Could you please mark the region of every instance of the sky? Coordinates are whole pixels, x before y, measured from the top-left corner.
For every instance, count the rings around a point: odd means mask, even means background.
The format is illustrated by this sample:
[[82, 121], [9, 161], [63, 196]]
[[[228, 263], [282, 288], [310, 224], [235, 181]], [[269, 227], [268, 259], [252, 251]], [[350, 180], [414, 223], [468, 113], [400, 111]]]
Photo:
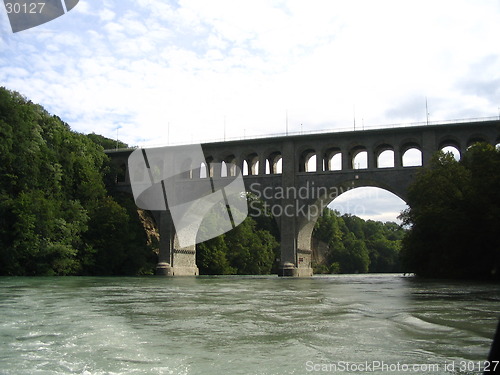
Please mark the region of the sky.
[[188, 0], [80, 0], [75, 8], [63, 16], [35, 28], [12, 34], [5, 8], [0, 8], [0, 85], [19, 92], [61, 118], [78, 132], [99, 134], [143, 147], [278, 134], [288, 132], [352, 129], [355, 121], [358, 128], [391, 124], [431, 121], [500, 116], [500, 1], [424, 0], [391, 1], [355, 0], [275, 0]]

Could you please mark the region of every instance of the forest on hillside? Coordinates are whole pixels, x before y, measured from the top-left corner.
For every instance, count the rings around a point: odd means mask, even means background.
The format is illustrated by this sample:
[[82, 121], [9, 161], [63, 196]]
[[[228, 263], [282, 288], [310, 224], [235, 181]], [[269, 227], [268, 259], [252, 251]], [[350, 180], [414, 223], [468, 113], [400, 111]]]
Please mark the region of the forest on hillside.
[[101, 136], [80, 134], [75, 132], [57, 116], [51, 115], [41, 106], [33, 103], [18, 93], [0, 87], [0, 275], [124, 275], [151, 274], [156, 260], [156, 256], [149, 245], [135, 206], [129, 198], [112, 192], [113, 168], [103, 151], [103, 142], [110, 142]]
[[381, 222], [370, 220], [364, 220], [356, 216], [348, 214], [342, 215], [337, 211], [326, 208], [317, 222], [313, 232], [314, 243], [326, 245], [326, 252], [324, 261], [319, 264], [314, 264], [314, 273], [374, 273], [403, 272], [400, 260], [401, 243], [406, 231], [399, 225], [393, 222]]

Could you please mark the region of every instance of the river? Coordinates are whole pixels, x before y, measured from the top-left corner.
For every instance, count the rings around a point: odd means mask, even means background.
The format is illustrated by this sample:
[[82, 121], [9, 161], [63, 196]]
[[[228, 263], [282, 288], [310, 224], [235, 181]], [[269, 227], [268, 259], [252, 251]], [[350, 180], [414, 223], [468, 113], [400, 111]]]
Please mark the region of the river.
[[486, 357], [500, 313], [500, 288], [497, 284], [441, 281], [423, 281], [398, 275], [341, 275], [296, 279], [272, 277], [125, 278], [109, 277], [0, 278], [0, 375], [35, 374], [218, 374], [316, 374], [320, 373], [429, 374], [475, 374]]

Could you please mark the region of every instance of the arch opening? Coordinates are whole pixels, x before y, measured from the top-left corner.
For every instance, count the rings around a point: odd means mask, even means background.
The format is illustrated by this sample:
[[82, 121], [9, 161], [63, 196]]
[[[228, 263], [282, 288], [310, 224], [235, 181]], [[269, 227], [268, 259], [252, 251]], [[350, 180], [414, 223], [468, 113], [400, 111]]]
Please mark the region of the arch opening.
[[281, 154], [279, 158], [276, 162], [275, 165], [275, 174], [282, 174], [283, 160], [281, 156]]
[[317, 160], [316, 151], [312, 149], [308, 149], [303, 152], [302, 153], [300, 157], [299, 166], [299, 172], [316, 172], [317, 164]]
[[243, 176], [245, 176], [249, 175], [249, 168], [247, 160], [243, 160], [242, 171]]
[[272, 174], [281, 174], [282, 172], [282, 156], [280, 152], [275, 152], [270, 155], [268, 159], [269, 163], [269, 173]]
[[206, 159], [207, 173], [208, 173], [207, 177], [213, 178], [214, 176], [214, 161], [213, 157], [207, 157]]
[[391, 149], [386, 149], [378, 154], [377, 161], [377, 168], [393, 168], [395, 165], [395, 158], [394, 151]]
[[342, 170], [342, 154], [340, 149], [338, 148], [332, 148], [328, 150], [327, 150], [324, 156], [324, 164], [325, 162], [324, 169], [326, 171], [337, 171]]
[[362, 149], [355, 153], [352, 159], [352, 169], [367, 169], [368, 167], [368, 153], [366, 150]]
[[334, 198], [328, 195], [318, 199], [314, 205], [320, 210], [327, 207], [320, 215], [300, 221], [299, 238], [303, 244], [310, 242], [313, 253], [312, 264], [315, 273], [355, 273], [378, 272], [401, 272], [402, 268], [399, 260], [400, 242], [404, 235], [404, 230], [401, 226], [400, 213], [407, 208], [407, 203], [396, 194], [384, 188], [371, 185], [371, 182], [365, 181], [359, 186], [344, 190], [339, 186], [339, 195]]
[[248, 175], [253, 176], [255, 176], [259, 174], [259, 157], [256, 153], [248, 155], [245, 159], [248, 165]]
[[207, 178], [208, 176], [207, 164], [205, 162], [201, 162], [200, 167], [199, 173], [199, 177], [200, 179]]
[[229, 176], [235, 176], [236, 174], [236, 159], [234, 155], [227, 156], [224, 160], [226, 168], [226, 177]]
[[315, 154], [309, 157], [306, 163], [306, 172], [316, 172], [317, 170], [317, 155]]
[[468, 148], [477, 143], [489, 143], [485, 137], [481, 136], [477, 135], [479, 136], [476, 136], [470, 137], [467, 143], [467, 148]]
[[400, 197], [394, 193], [382, 188], [373, 186], [364, 186], [347, 190], [331, 201], [328, 207], [336, 210], [343, 214], [355, 215], [365, 220], [370, 220], [386, 222], [391, 221], [401, 223], [398, 217], [402, 211], [408, 208], [406, 202]]
[[459, 151], [457, 147], [450, 145], [449, 145], [441, 148], [441, 152], [442, 151], [445, 153], [451, 153], [455, 159], [455, 160], [459, 161], [461, 157], [460, 151]]
[[227, 177], [228, 175], [228, 169], [227, 165], [225, 161], [222, 161], [221, 166], [220, 177]]
[[402, 165], [403, 167], [407, 167], [422, 166], [422, 154], [421, 150], [415, 147], [411, 147], [404, 152], [402, 156]]
[[116, 174], [116, 183], [122, 183], [126, 182], [126, 173], [127, 167], [125, 163], [122, 163], [118, 168]]

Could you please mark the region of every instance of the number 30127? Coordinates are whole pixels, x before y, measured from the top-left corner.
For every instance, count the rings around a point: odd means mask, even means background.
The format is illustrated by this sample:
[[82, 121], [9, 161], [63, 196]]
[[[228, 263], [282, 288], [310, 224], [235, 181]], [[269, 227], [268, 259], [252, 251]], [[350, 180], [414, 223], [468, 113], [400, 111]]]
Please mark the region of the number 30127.
[[42, 13], [45, 3], [43, 2], [39, 2], [37, 3], [22, 3], [24, 4], [16, 3], [5, 3], [6, 9], [8, 14], [13, 13], [18, 14], [22, 13], [27, 14], [31, 14]]

